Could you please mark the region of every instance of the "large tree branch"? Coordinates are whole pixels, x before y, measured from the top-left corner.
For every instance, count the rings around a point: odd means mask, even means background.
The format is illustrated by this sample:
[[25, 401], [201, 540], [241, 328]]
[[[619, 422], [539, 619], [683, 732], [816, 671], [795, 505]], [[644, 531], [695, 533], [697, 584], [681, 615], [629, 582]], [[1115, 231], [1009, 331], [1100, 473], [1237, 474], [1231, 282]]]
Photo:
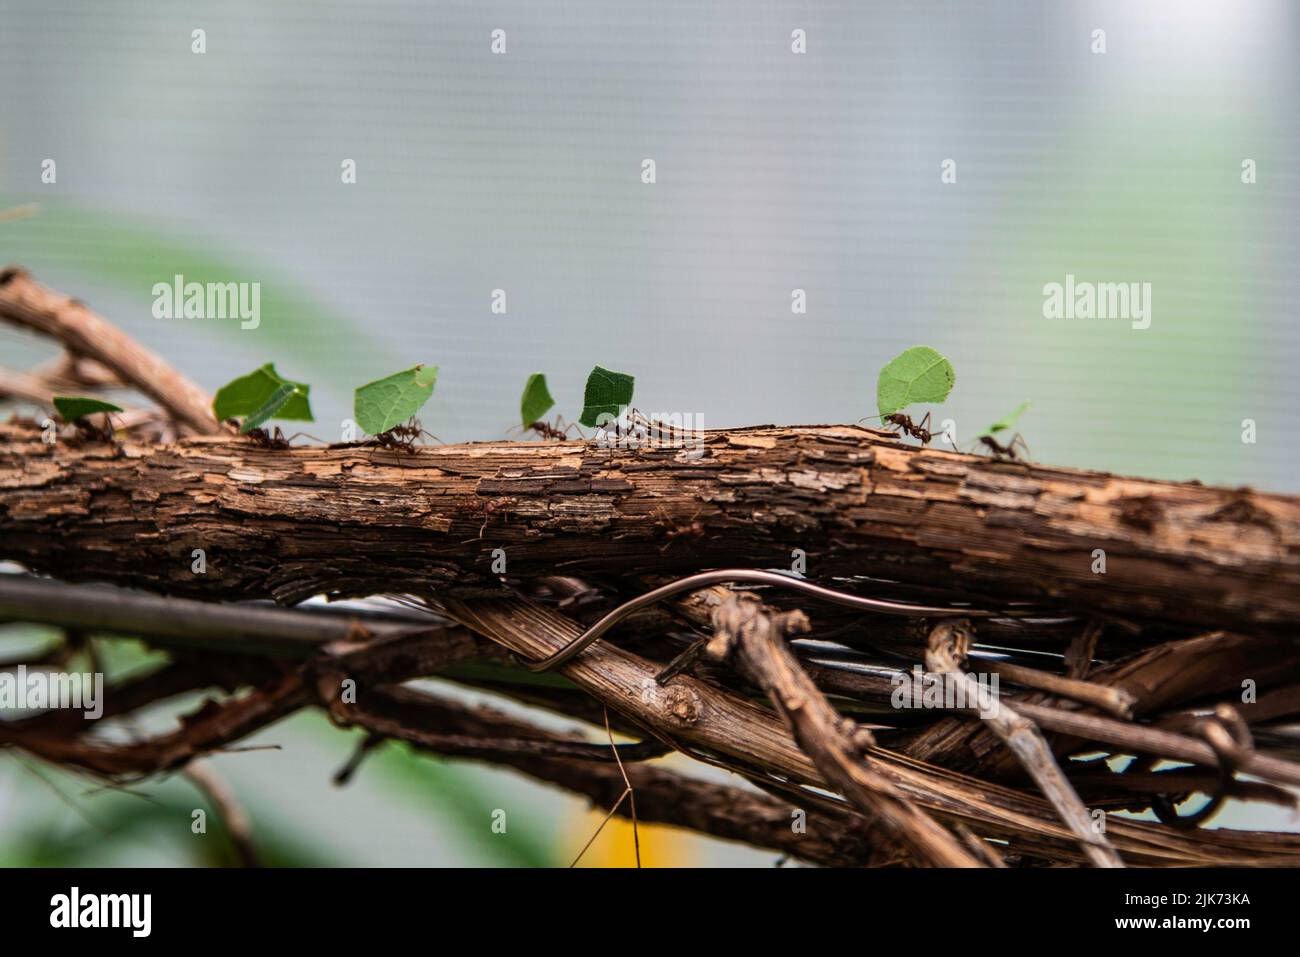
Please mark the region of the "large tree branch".
[[[780, 567], [802, 548], [815, 575], [867, 575], [1007, 598], [1050, 599], [1055, 605], [1122, 616], [1244, 629], [1300, 622], [1300, 499], [1014, 464], [932, 450], [911, 450], [869, 431], [850, 427], [753, 428], [708, 433], [702, 458], [669, 448], [601, 449], [590, 443], [487, 443], [429, 448], [410, 454], [355, 445], [273, 451], [241, 439], [198, 439], [162, 447], [127, 446], [123, 456], [94, 443], [45, 445], [37, 432], [11, 423], [0, 430], [0, 555], [69, 579], [96, 577], [204, 598], [274, 597], [291, 602], [319, 592], [354, 595], [399, 589], [427, 594], [497, 587], [492, 550], [504, 547], [511, 576], [676, 573], [729, 565]], [[191, 573], [190, 552], [206, 549], [207, 573]], [[1106, 549], [1106, 574], [1093, 574], [1093, 550]], [[697, 520], [700, 536], [671, 534]]]

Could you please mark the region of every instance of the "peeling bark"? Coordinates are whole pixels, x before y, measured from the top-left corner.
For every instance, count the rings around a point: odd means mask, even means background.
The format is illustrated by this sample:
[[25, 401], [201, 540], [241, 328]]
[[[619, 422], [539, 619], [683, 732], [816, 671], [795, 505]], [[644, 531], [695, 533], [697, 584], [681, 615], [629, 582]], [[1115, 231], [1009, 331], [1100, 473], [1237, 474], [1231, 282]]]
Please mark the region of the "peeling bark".
[[[127, 445], [120, 454], [106, 445], [66, 440], [46, 446], [35, 428], [16, 422], [0, 426], [0, 556], [70, 580], [101, 579], [205, 599], [271, 597], [290, 603], [316, 593], [359, 595], [390, 591], [463, 596], [500, 588], [491, 570], [493, 549], [505, 548], [510, 576], [579, 575], [598, 580], [633, 574], [680, 573], [710, 567], [784, 567], [795, 548], [805, 550], [811, 576], [864, 575], [1005, 599], [1050, 600], [1055, 608], [1235, 629], [1276, 627], [1300, 621], [1300, 498], [1129, 478], [906, 447], [878, 432], [847, 426], [761, 427], [710, 432], [699, 459], [677, 448], [603, 449], [592, 443], [484, 442], [400, 452], [359, 445], [266, 450], [243, 438], [197, 438], [166, 446]], [[206, 574], [191, 572], [193, 549], [206, 552]], [[1094, 548], [1106, 550], [1106, 574], [1093, 574]]]

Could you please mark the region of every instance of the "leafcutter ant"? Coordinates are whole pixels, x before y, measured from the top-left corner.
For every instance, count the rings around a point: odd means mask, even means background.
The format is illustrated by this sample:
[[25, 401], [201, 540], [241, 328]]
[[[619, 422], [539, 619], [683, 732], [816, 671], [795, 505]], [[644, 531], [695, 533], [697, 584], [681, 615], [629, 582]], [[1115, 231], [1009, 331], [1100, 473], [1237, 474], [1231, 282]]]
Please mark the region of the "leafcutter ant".
[[698, 539], [704, 536], [706, 532], [705, 526], [699, 519], [702, 509], [697, 511], [687, 523], [679, 525], [672, 524], [665, 512], [660, 508], [660, 525], [665, 528], [665, 543], [660, 549], [661, 553], [666, 551], [674, 542]]
[[[923, 447], [928, 445], [938, 436], [946, 436], [952, 445], [951, 435], [946, 430], [938, 433], [933, 432], [930, 427], [932, 413], [928, 412], [919, 422], [915, 422], [909, 415], [896, 411], [880, 417], [883, 424], [895, 431], [918, 440]], [[953, 445], [955, 452], [957, 446]]]
[[1029, 448], [1020, 433], [1015, 433], [1009, 442], [1003, 445], [990, 435], [979, 436], [977, 441], [990, 452], [991, 456], [996, 459], [1018, 462], [1026, 462], [1030, 456]]
[[535, 421], [527, 426], [525, 430], [530, 430], [545, 438], [557, 441], [567, 441], [572, 431], [579, 428], [576, 424], [568, 424], [562, 416], [557, 416], [554, 424], [541, 420]]
[[413, 416], [408, 422], [396, 426], [384, 432], [377, 434], [370, 440], [370, 444], [376, 445], [381, 448], [405, 452], [412, 455], [416, 450], [416, 441], [426, 435], [441, 444], [441, 440], [423, 428]]
[[105, 412], [106, 425], [102, 428], [91, 423], [87, 417], [79, 417], [72, 422], [79, 436], [84, 440], [105, 443], [111, 447], [115, 456], [121, 456], [123, 448], [116, 435], [110, 414]]
[[291, 448], [291, 444], [294, 439], [303, 436], [321, 443], [321, 440], [305, 432], [298, 432], [286, 437], [279, 426], [269, 430], [259, 427], [248, 430], [244, 435], [261, 447], [270, 450], [282, 451]]
[[916, 423], [906, 414], [899, 412], [894, 412], [883, 416], [882, 421], [894, 427], [895, 430], [919, 440], [923, 446], [928, 445], [933, 437], [933, 433], [928, 429], [931, 421], [931, 413], [927, 412], [925, 416], [920, 423]]
[[263, 448], [274, 450], [286, 450], [290, 448], [290, 440], [284, 436], [280, 428], [276, 427], [271, 431], [261, 428], [254, 428], [245, 433], [245, 436]]
[[504, 497], [498, 497], [483, 503], [482, 512], [484, 518], [478, 534], [478, 540], [482, 539], [487, 526], [493, 515], [508, 508], [512, 503], [511, 499]]

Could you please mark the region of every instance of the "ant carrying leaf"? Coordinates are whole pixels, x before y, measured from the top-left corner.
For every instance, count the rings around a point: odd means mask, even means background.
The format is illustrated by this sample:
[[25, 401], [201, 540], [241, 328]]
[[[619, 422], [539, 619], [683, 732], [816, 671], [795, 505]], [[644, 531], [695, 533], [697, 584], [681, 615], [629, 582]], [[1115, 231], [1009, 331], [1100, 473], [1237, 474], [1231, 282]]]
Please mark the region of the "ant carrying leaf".
[[427, 436], [440, 444], [444, 444], [441, 439], [422, 427], [421, 423], [413, 416], [406, 422], [392, 427], [373, 436], [367, 444], [376, 445], [380, 448], [405, 452], [412, 455], [416, 450], [416, 443], [422, 436]]
[[[94, 398], [82, 397], [54, 396], [53, 403], [61, 419], [75, 427], [82, 438], [92, 441], [106, 442], [120, 452], [111, 417], [112, 413], [123, 413], [123, 409], [115, 404]], [[101, 413], [104, 415], [105, 426], [101, 427], [92, 423], [88, 416]]]
[[927, 413], [919, 423], [902, 411], [909, 406], [920, 403], [941, 403], [946, 400], [955, 382], [955, 372], [950, 361], [929, 346], [915, 346], [899, 354], [880, 370], [877, 385], [877, 405], [881, 422], [901, 433], [918, 440], [926, 447], [936, 435], [930, 428], [931, 414]]
[[920, 422], [916, 422], [907, 414], [900, 412], [894, 412], [885, 415], [871, 418], [879, 418], [886, 426], [892, 430], [916, 439], [925, 447], [938, 436], [945, 437], [956, 452], [957, 448], [949, 431], [932, 432], [930, 427], [931, 419], [931, 413], [927, 412]]
[[988, 450], [994, 458], [1012, 461], [1025, 461], [1029, 459], [1030, 453], [1027, 444], [1019, 432], [1014, 433], [1008, 441], [1004, 443], [993, 437], [999, 433], [1010, 431], [1024, 412], [1030, 407], [1030, 401], [1026, 400], [1010, 413], [977, 434], [975, 438], [978, 445]]
[[244, 435], [262, 448], [279, 451], [288, 450], [293, 440], [299, 437], [305, 437], [313, 440], [323, 445], [324, 441], [309, 433], [300, 431], [286, 437], [280, 427], [278, 426], [269, 431], [265, 428], [255, 427], [247, 430]]
[[581, 438], [582, 434], [581, 428], [575, 423], [567, 423], [562, 416], [557, 416], [553, 423], [539, 419], [524, 426], [517, 426], [511, 429], [510, 432], [523, 431], [532, 431], [544, 438], [559, 441], [567, 441], [575, 430]]
[[989, 451], [993, 458], [1019, 462], [1027, 462], [1030, 456], [1029, 448], [1020, 433], [1015, 433], [1009, 442], [1005, 444], [1000, 443], [990, 435], [982, 435], [977, 437], [978, 443]]

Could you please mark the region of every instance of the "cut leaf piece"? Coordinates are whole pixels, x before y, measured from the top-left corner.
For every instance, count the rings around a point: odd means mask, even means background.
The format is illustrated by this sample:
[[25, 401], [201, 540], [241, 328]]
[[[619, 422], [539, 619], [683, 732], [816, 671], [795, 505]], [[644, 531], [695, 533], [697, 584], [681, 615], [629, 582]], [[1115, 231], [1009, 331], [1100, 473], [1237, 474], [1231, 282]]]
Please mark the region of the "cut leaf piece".
[[61, 418], [66, 422], [72, 422], [87, 415], [103, 412], [123, 412], [122, 408], [114, 404], [96, 398], [82, 397], [54, 396], [53, 402]]
[[583, 411], [579, 421], [584, 426], [593, 427], [599, 424], [600, 417], [605, 414], [617, 417], [622, 409], [630, 405], [634, 386], [634, 376], [608, 370], [596, 365], [590, 374], [585, 386]]
[[1030, 400], [1025, 400], [1013, 411], [977, 434], [976, 438], [988, 436], [1014, 428], [1020, 417], [1029, 409], [1031, 404]]
[[521, 397], [521, 415], [522, 423], [525, 428], [541, 419], [554, 405], [554, 400], [548, 389], [545, 375], [541, 373], [534, 373], [528, 379]]
[[950, 361], [929, 346], [916, 346], [906, 350], [886, 364], [880, 371], [877, 386], [878, 411], [882, 417], [917, 403], [941, 403], [945, 401], [955, 382], [955, 371]]
[[277, 417], [284, 418], [281, 412], [295, 396], [300, 395], [299, 385], [291, 383], [287, 383], [278, 388], [263, 406], [246, 416], [240, 429], [240, 434], [245, 434], [258, 427], [270, 419]]
[[438, 366], [417, 365], [360, 387], [355, 391], [354, 414], [357, 423], [368, 434], [377, 435], [387, 431], [413, 417], [431, 396], [437, 379]]
[[275, 416], [279, 419], [309, 421], [313, 420], [308, 397], [310, 386], [304, 383], [293, 382], [280, 376], [272, 363], [268, 363], [251, 373], [233, 380], [218, 390], [213, 403], [214, 413], [219, 420], [248, 416], [261, 410], [282, 387], [287, 385], [296, 387], [294, 392]]

